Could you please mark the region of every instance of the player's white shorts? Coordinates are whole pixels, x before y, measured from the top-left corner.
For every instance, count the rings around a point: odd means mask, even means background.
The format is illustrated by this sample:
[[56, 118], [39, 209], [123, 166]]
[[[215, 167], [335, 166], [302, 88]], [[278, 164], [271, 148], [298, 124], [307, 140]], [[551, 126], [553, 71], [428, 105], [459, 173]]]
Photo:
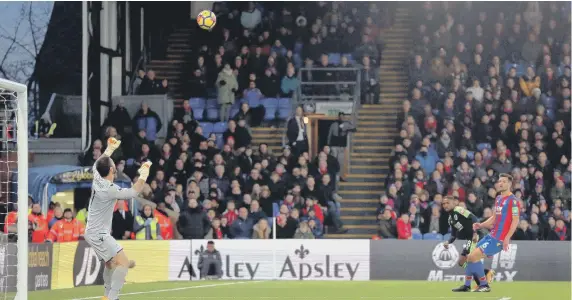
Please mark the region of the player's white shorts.
[[86, 234], [85, 237], [86, 242], [92, 247], [96, 254], [99, 259], [105, 262], [109, 262], [113, 258], [123, 249], [117, 242], [110, 234]]

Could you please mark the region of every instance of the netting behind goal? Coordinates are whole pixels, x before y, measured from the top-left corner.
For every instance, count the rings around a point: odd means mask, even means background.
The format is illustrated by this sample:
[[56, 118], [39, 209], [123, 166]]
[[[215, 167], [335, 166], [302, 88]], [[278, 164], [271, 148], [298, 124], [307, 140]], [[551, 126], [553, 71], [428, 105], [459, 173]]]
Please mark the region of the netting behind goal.
[[[33, 225], [28, 223], [27, 187], [28, 165], [28, 147], [27, 142], [28, 138], [27, 121], [27, 99], [26, 86], [0, 79], [0, 221], [2, 226], [0, 236], [0, 299], [27, 299], [28, 281], [27, 277], [29, 230]], [[11, 178], [13, 173], [17, 173], [17, 190], [13, 189]]]

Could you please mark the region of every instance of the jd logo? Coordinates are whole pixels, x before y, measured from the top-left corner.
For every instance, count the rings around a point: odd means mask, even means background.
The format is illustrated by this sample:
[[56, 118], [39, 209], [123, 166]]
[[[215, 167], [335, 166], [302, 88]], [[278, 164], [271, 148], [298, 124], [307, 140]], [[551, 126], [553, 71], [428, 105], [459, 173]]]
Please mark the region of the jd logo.
[[74, 286], [95, 285], [103, 285], [103, 264], [96, 255], [95, 251], [85, 242], [79, 242], [74, 258], [73, 272], [74, 280]]
[[353, 280], [356, 274], [360, 264], [358, 263], [353, 265], [349, 262], [341, 262], [333, 263], [329, 254], [327, 254], [323, 257], [317, 256], [310, 257], [311, 251], [302, 245], [294, 251], [295, 257], [299, 258], [299, 262], [293, 262], [289, 255], [287, 256], [281, 269], [279, 277], [283, 278], [288, 276], [302, 280], [308, 279], [331, 278], [348, 279]]
[[[231, 255], [222, 255], [222, 263], [223, 279], [254, 279], [258, 270], [260, 263], [240, 262], [233, 262]], [[193, 265], [188, 257], [186, 257], [180, 270], [177, 278], [181, 278], [183, 273], [189, 272], [191, 278], [198, 278], [200, 272]], [[194, 251], [193, 250], [193, 254], [196, 259], [192, 259], [198, 263], [198, 258], [203, 251], [205, 251], [204, 245], [202, 245]]]

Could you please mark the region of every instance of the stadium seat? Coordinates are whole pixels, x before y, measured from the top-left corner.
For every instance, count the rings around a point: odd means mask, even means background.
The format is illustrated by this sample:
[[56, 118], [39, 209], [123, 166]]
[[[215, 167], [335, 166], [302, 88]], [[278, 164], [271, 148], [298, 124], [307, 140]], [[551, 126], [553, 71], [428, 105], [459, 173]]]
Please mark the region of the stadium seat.
[[275, 203], [272, 204], [273, 210], [273, 215], [275, 216], [279, 215], [279, 207], [278, 203], [273, 202]]
[[423, 235], [423, 240], [436, 240], [440, 241], [443, 240], [443, 236], [441, 234], [433, 233], [427, 233]]
[[200, 125], [202, 127], [203, 131], [203, 136], [208, 137], [208, 134], [209, 136], [212, 131], [213, 133], [213, 123], [207, 122], [201, 122]]
[[267, 121], [271, 121], [276, 119], [276, 115], [277, 113], [278, 107], [269, 106], [271, 107], [266, 107], [265, 111], [264, 120]]
[[239, 108], [232, 107], [230, 110], [230, 118], [233, 119], [239, 111]]
[[422, 234], [421, 233], [413, 232], [412, 235], [412, 239], [415, 240], [422, 240], [423, 238]]
[[260, 106], [262, 103], [260, 99], [256, 98], [257, 99], [250, 99], [248, 102], [249, 106], [252, 108], [254, 108]]
[[346, 56], [348, 60], [348, 61], [350, 64], [354, 64], [355, 62], [353, 57], [351, 53], [346, 53], [348, 54], [342, 54], [342, 56]]
[[273, 219], [272, 217], [268, 217], [267, 220], [269, 228], [272, 229], [273, 225]]
[[285, 120], [291, 116], [292, 112], [292, 106], [290, 102], [290, 98], [282, 98], [278, 99], [278, 119], [283, 120]]
[[215, 141], [216, 146], [221, 150], [224, 145], [223, 134], [219, 133], [214, 134], [216, 135], [216, 143]]
[[195, 108], [193, 107], [194, 112], [194, 116], [196, 120], [200, 121], [204, 120], [204, 113], [205, 109], [201, 107], [202, 108]]
[[276, 109], [279, 105], [279, 99], [273, 98], [266, 98], [262, 100], [263, 106], [267, 108], [270, 107], [276, 107]]
[[210, 121], [214, 121], [219, 120], [219, 112], [218, 108], [207, 108], [206, 115], [206, 119]]
[[223, 122], [218, 122], [214, 124], [213, 132], [216, 133], [224, 133], [227, 129], [227, 123]]
[[206, 105], [206, 100], [202, 98], [190, 98], [189, 101], [189, 103], [192, 109], [194, 110], [198, 108], [204, 108]]
[[452, 234], [448, 233], [444, 235], [443, 238], [444, 241], [448, 241], [450, 239], [451, 235]]
[[303, 47], [303, 43], [299, 42], [296, 42], [294, 46], [294, 53], [298, 54], [302, 53]]
[[206, 106], [207, 110], [209, 108], [218, 108], [219, 104], [218, 106], [218, 100], [216, 99], [207, 99], [206, 102]]
[[341, 54], [339, 53], [329, 53], [328, 57], [329, 61], [330, 64], [335, 65], [339, 65], [341, 61]]

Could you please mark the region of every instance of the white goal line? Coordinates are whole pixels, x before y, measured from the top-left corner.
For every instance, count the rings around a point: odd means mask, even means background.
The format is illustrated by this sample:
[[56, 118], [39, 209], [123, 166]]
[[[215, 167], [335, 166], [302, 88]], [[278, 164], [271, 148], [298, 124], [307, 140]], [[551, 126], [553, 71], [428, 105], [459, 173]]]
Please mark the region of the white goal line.
[[[139, 295], [157, 293], [177, 291], [184, 290], [204, 288], [224, 286], [235, 285], [239, 284], [252, 283], [256, 283], [261, 281], [238, 281], [240, 282], [235, 282], [219, 283], [202, 285], [174, 288], [156, 290], [136, 292], [126, 293], [121, 293], [120, 296]], [[97, 299], [101, 299], [103, 296], [97, 296], [93, 297], [74, 298], [68, 300], [80, 300]], [[157, 297], [157, 299], [163, 299], [166, 297]]]

